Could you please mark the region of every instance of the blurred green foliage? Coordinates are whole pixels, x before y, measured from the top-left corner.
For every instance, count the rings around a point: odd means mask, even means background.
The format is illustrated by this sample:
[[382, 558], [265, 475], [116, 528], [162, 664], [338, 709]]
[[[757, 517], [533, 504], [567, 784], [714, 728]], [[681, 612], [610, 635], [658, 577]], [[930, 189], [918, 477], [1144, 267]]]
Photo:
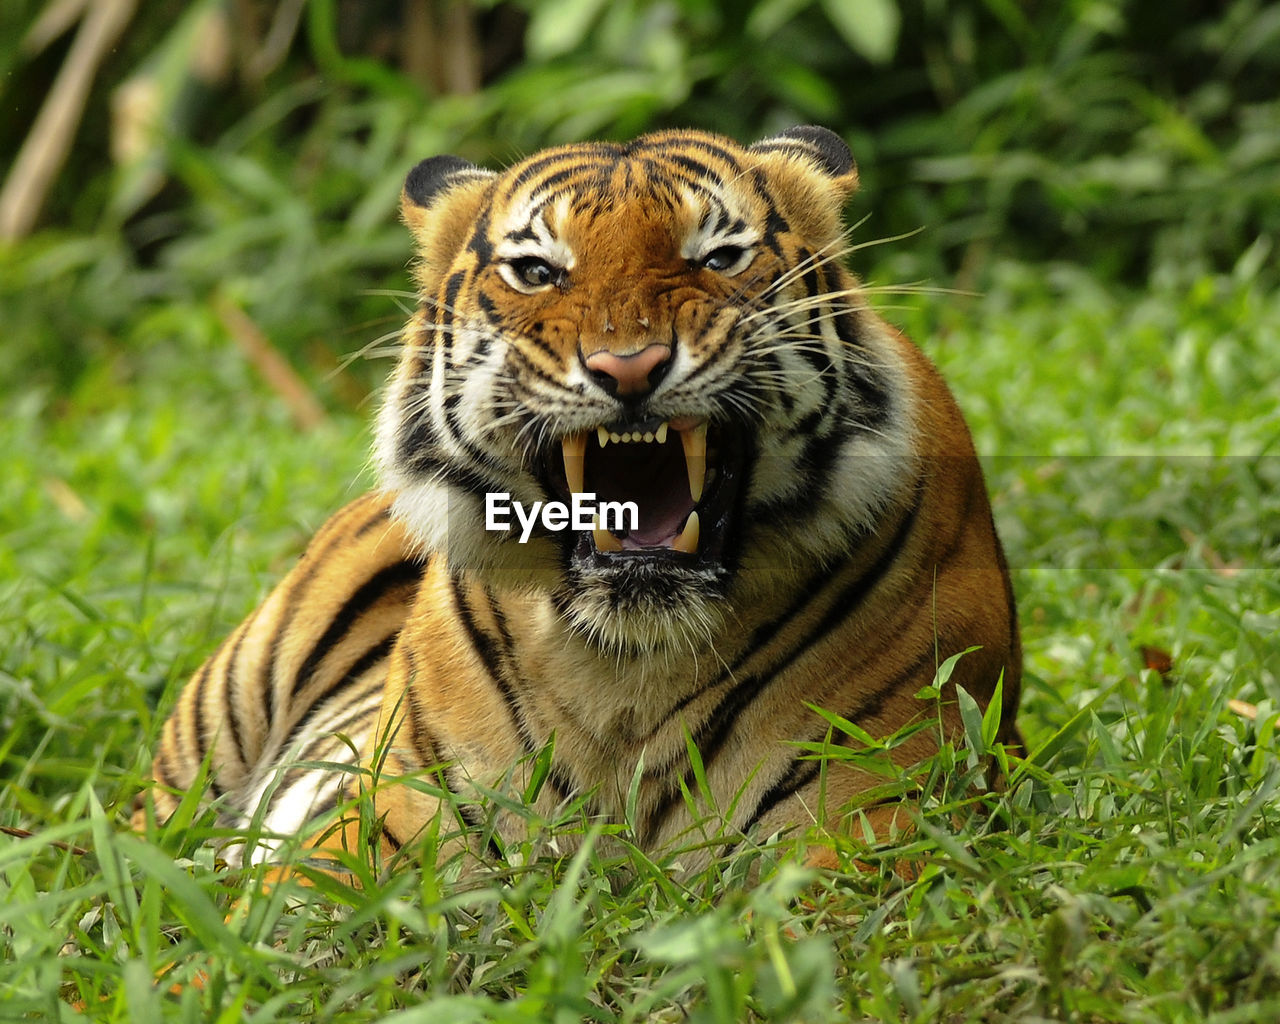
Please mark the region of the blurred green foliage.
[[[155, 325], [216, 296], [241, 308], [290, 358], [310, 363], [330, 402], [354, 402], [383, 371], [358, 364], [355, 383], [326, 375], [339, 358], [397, 327], [403, 313], [385, 291], [405, 288], [408, 242], [394, 220], [402, 175], [421, 157], [447, 151], [498, 165], [553, 141], [625, 136], [663, 125], [697, 125], [748, 140], [797, 122], [826, 123], [850, 139], [865, 183], [853, 212], [870, 217], [860, 235], [887, 237], [923, 229], [911, 242], [872, 251], [883, 277], [986, 288], [996, 256], [1073, 261], [1100, 277], [1143, 286], [1154, 272], [1184, 280], [1231, 268], [1246, 252], [1265, 265], [1280, 225], [1280, 8], [1259, 1], [1109, 0], [1017, 4], [1004, 0], [566, 0], [562, 3], [320, 0], [274, 5], [248, 0], [145, 0], [97, 72], [70, 158], [51, 186], [35, 235], [0, 250], [0, 307], [6, 326], [0, 374], [64, 392], [104, 360], [133, 358]], [[34, 50], [30, 34], [53, 4], [11, 0], [0, 14], [0, 153], [15, 153], [28, 137], [38, 107], [71, 51], [74, 25]], [[157, 119], [146, 123], [126, 101], [141, 95]]]

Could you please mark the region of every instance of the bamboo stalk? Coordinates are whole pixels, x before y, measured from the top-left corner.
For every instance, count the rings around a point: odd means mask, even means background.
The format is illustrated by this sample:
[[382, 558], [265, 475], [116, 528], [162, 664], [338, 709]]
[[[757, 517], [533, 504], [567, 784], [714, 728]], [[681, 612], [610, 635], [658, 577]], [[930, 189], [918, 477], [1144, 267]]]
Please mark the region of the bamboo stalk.
[[35, 121], [22, 146], [0, 193], [0, 240], [13, 240], [30, 234], [49, 191], [68, 156], [76, 130], [83, 116], [90, 89], [100, 64], [133, 15], [137, 0], [98, 0], [91, 5], [77, 32], [74, 42]]

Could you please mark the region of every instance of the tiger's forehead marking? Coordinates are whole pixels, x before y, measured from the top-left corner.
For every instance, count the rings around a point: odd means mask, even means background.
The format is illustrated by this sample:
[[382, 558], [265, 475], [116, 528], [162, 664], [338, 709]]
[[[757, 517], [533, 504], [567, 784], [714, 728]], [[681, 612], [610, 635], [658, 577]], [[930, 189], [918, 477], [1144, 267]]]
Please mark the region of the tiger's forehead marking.
[[554, 200], [537, 206], [527, 203], [513, 209], [499, 227], [501, 233], [496, 250], [500, 258], [513, 259], [525, 256], [539, 256], [550, 259], [558, 266], [568, 270], [574, 269], [576, 257], [563, 235], [555, 226], [564, 222], [570, 203], [569, 196], [560, 196]]
[[749, 244], [754, 233], [750, 226], [756, 184], [742, 158], [713, 142], [657, 135], [642, 146], [600, 143], [566, 147], [544, 153], [504, 173], [494, 194], [494, 236], [504, 257], [537, 254], [556, 257], [560, 266], [570, 267], [573, 256], [567, 249], [567, 234], [584, 235], [608, 221], [652, 229], [664, 226], [683, 257], [691, 258], [716, 239], [719, 244]]

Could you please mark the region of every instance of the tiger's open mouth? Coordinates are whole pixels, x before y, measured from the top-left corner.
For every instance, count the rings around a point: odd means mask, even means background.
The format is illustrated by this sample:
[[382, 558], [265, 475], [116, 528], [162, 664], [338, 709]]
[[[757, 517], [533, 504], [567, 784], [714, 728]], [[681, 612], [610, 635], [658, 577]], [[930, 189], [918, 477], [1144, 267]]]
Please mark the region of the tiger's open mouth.
[[579, 535], [575, 553], [578, 557], [619, 558], [650, 556], [721, 561], [745, 462], [745, 444], [736, 444], [730, 430], [696, 417], [614, 424], [565, 436], [560, 445], [564, 485], [569, 493], [594, 493], [597, 504], [634, 502], [639, 520], [632, 526], [602, 523], [598, 515], [593, 531]]

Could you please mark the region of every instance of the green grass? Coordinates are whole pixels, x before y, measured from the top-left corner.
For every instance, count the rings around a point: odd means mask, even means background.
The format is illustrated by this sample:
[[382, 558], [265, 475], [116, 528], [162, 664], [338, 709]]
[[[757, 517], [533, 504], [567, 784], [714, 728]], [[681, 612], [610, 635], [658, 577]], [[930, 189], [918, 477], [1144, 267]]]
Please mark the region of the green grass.
[[[1028, 657], [1022, 720], [1032, 754], [1002, 794], [967, 792], [972, 748], [943, 753], [916, 832], [879, 848], [841, 841], [850, 870], [825, 874], [797, 867], [788, 842], [751, 849], [678, 881], [679, 852], [653, 864], [628, 846], [625, 826], [589, 833], [576, 856], [556, 836], [585, 830], [569, 808], [560, 821], [531, 821], [528, 842], [478, 873], [424, 846], [417, 863], [354, 888], [328, 878], [259, 891], [258, 874], [215, 863], [208, 815], [135, 837], [124, 826], [160, 721], [185, 677], [279, 576], [326, 514], [365, 486], [369, 407], [334, 411], [318, 430], [300, 432], [197, 300], [150, 305], [146, 324], [63, 382], [6, 383], [0, 433], [5, 499], [0, 508], [0, 824], [34, 834], [0, 838], [0, 1019], [467, 1021], [1257, 1021], [1280, 1017], [1280, 771], [1275, 734], [1280, 698], [1280, 302], [1246, 257], [1235, 273], [1132, 293], [1061, 266], [998, 265], [983, 297], [924, 296], [887, 310], [938, 360], [970, 415], [1015, 573]], [[908, 258], [885, 254], [884, 280], [910, 278]], [[1144, 647], [1171, 655], [1171, 672], [1144, 668]], [[915, 878], [894, 872], [902, 861], [922, 866]]]

